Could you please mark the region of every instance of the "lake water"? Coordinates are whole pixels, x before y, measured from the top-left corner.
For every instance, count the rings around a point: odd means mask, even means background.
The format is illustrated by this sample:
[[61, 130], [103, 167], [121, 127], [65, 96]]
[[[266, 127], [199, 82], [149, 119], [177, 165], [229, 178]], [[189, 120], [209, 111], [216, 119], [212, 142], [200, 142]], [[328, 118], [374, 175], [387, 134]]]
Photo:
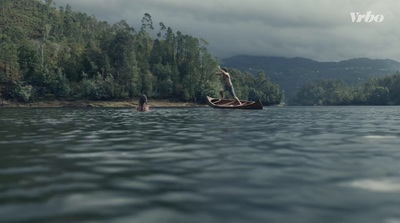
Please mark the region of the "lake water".
[[135, 222], [158, 223], [271, 222], [400, 223], [400, 107], [268, 107], [260, 111], [238, 110], [218, 110], [210, 108], [155, 108], [146, 113], [139, 113], [131, 109], [93, 108], [80, 109], [64, 108], [40, 109], [0, 109], [0, 222], [9, 223], [93, 223], [130, 223]]

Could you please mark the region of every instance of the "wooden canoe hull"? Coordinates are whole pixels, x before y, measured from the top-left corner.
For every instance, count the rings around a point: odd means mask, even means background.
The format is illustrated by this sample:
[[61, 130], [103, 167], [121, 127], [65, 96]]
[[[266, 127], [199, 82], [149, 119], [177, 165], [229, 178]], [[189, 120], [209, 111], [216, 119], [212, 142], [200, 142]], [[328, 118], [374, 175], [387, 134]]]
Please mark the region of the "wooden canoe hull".
[[221, 100], [217, 98], [212, 98], [208, 96], [207, 97], [207, 101], [210, 106], [214, 108], [229, 109], [263, 109], [263, 106], [260, 100], [256, 101], [247, 101], [241, 100], [242, 105], [240, 105], [233, 99], [223, 99]]

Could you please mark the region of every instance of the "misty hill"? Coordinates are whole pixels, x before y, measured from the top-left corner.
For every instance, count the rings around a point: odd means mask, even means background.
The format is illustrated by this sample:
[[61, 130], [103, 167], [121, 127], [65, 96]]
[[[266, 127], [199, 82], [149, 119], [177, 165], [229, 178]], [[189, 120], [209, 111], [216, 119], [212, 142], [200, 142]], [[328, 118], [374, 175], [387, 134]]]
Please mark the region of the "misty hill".
[[285, 94], [287, 99], [291, 97], [305, 84], [314, 80], [321, 79], [330, 79], [334, 78], [341, 79], [350, 85], [355, 85], [364, 82], [373, 77], [378, 77], [393, 74], [400, 70], [400, 62], [387, 59], [383, 60], [379, 59], [375, 59], [361, 58], [346, 60], [338, 62], [319, 62], [309, 59], [296, 57], [292, 58], [261, 56], [253, 56], [239, 55], [222, 60], [222, 65], [231, 68], [239, 69], [243, 72], [248, 72], [254, 74], [261, 70], [265, 71], [266, 76], [270, 78], [272, 82], [279, 84], [281, 90], [285, 90]]

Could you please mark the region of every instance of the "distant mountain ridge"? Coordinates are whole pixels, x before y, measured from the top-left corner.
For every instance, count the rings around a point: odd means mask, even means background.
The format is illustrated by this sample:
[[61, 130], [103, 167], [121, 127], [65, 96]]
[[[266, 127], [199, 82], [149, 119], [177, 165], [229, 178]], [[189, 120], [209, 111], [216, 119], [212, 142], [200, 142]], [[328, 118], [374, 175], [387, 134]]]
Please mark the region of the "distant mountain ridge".
[[380, 59], [358, 58], [334, 62], [320, 62], [305, 58], [298, 57], [290, 58], [267, 56], [257, 56], [240, 55], [222, 59], [222, 65], [226, 67], [238, 69], [244, 72], [248, 72], [255, 74], [261, 69], [271, 81], [280, 85], [280, 89], [285, 91], [286, 98], [290, 98], [305, 84], [314, 80], [321, 79], [330, 79], [335, 78], [340, 79], [351, 85], [361, 83], [373, 77], [379, 77], [395, 73], [400, 71], [400, 62], [388, 59]]

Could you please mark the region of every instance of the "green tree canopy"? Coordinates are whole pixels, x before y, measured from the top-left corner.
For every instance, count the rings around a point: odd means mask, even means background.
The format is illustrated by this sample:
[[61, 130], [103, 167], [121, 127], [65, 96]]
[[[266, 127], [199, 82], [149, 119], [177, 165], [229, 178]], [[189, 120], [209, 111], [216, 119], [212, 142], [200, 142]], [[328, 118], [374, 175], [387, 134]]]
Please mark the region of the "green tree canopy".
[[[2, 97], [11, 100], [31, 101], [51, 99], [82, 99], [101, 100], [134, 98], [146, 93], [149, 97], [198, 102], [204, 102], [207, 95], [216, 96], [221, 85], [216, 76], [218, 62], [207, 50], [208, 41], [175, 31], [163, 23], [159, 23], [159, 30], [155, 39], [151, 34], [154, 29], [152, 17], [148, 12], [144, 14], [138, 31], [124, 20], [111, 25], [103, 21], [99, 21], [93, 16], [89, 16], [84, 13], [74, 11], [69, 4], [56, 10], [54, 1], [26, 0], [15, 1], [3, 0], [0, 6], [1, 13], [0, 20], [0, 88]], [[241, 99], [260, 99], [267, 104], [279, 103], [282, 97], [279, 87], [271, 82], [262, 72], [255, 76], [248, 74], [243, 75], [236, 70], [231, 69], [235, 86], [238, 90]]]

